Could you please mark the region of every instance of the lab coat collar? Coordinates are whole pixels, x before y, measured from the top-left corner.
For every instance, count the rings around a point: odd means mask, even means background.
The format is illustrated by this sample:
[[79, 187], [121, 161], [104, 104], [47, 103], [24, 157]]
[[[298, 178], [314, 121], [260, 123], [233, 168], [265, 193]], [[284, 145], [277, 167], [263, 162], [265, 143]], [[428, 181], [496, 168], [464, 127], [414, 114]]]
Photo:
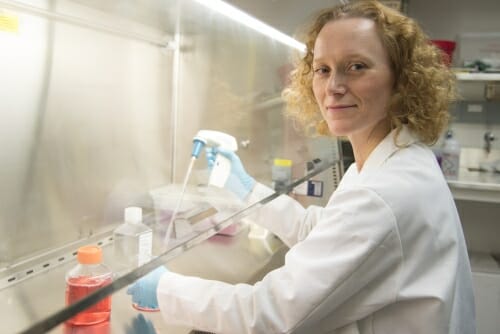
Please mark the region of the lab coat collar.
[[405, 147], [407, 147], [416, 142], [418, 142], [418, 140], [410, 131], [407, 127], [403, 125], [403, 127], [397, 138], [397, 145], [395, 136], [396, 134], [396, 129], [392, 130], [377, 146], [371, 153], [368, 158], [365, 162], [363, 168], [359, 174], [363, 174], [378, 167], [384, 163], [389, 157], [397, 151]]

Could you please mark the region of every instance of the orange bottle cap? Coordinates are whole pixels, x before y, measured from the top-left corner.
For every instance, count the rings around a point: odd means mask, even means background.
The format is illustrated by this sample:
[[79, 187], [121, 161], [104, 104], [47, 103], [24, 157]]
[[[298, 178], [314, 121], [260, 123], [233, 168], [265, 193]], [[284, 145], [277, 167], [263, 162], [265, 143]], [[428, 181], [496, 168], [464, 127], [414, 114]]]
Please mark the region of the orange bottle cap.
[[102, 251], [100, 247], [99, 246], [91, 245], [86, 245], [88, 246], [83, 246], [78, 249], [77, 255], [77, 259], [79, 263], [84, 264], [96, 264], [101, 263], [102, 259]]

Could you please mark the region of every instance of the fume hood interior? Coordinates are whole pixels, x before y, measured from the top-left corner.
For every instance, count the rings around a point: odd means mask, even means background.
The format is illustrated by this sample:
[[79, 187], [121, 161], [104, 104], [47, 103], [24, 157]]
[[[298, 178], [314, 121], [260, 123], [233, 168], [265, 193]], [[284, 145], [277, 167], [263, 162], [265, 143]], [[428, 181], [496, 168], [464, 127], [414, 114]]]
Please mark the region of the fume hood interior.
[[[272, 237], [264, 243], [249, 241], [247, 237], [251, 223], [250, 214], [279, 194], [274, 194], [250, 206], [243, 206], [221, 189], [206, 188], [207, 168], [204, 155], [197, 160], [188, 183], [184, 215], [190, 225], [187, 232], [165, 249], [161, 242], [164, 225], [189, 163], [193, 136], [201, 129], [213, 129], [232, 134], [238, 141], [238, 154], [250, 174], [262, 183], [270, 185], [274, 158], [293, 160], [293, 182], [288, 191], [313, 178], [324, 185], [326, 195], [335, 187], [340, 175], [337, 142], [331, 138], [305, 138], [283, 114], [284, 105], [281, 96], [293, 56], [300, 52], [300, 45], [288, 44], [278, 35], [265, 34], [195, 0], [100, 1], [88, 0], [0, 0], [0, 85], [1, 135], [0, 198], [0, 224], [3, 231], [0, 244], [0, 284], [1, 308], [7, 332], [33, 331], [55, 323], [54, 333], [62, 332], [65, 313], [63, 272], [75, 262], [76, 249], [83, 244], [98, 244], [104, 249], [105, 257], [110, 262], [111, 232], [123, 219], [123, 210], [131, 205], [143, 208], [145, 222], [155, 230], [154, 255], [181, 271], [201, 275], [201, 264], [190, 257], [218, 256], [232, 249], [232, 257], [222, 269], [218, 261], [206, 260], [204, 272], [230, 272], [228, 281], [252, 281], [282, 262], [284, 246]], [[113, 288], [114, 305], [125, 304], [124, 286], [147, 272], [150, 267], [120, 275], [122, 286]], [[122, 333], [129, 314], [116, 306], [111, 332]], [[235, 223], [244, 232], [225, 236], [215, 235]], [[323, 203], [326, 199], [296, 195], [303, 203]], [[249, 260], [254, 271], [246, 272], [238, 266], [242, 259]], [[219, 241], [216, 245], [205, 242], [209, 237]]]

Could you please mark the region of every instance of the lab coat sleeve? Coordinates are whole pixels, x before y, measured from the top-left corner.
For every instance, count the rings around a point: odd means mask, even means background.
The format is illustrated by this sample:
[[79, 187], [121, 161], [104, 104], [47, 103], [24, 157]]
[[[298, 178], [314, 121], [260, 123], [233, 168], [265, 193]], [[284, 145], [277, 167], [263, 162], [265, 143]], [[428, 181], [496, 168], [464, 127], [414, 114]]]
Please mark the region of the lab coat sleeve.
[[[312, 205], [306, 209], [298, 202], [292, 198], [286, 195], [282, 195], [259, 208], [257, 212], [249, 217], [257, 224], [267, 229], [276, 235], [289, 247], [306, 238], [306, 237], [319, 220], [321, 212], [323, 208]], [[254, 203], [274, 192], [273, 190], [263, 185], [258, 183], [250, 194], [248, 201], [250, 203]]]
[[372, 191], [365, 189], [357, 189], [334, 195], [330, 205], [324, 209], [322, 218], [308, 236], [287, 253], [284, 266], [268, 273], [262, 280], [254, 285], [240, 284], [233, 285], [221, 282], [185, 276], [169, 272], [161, 278], [157, 292], [161, 313], [168, 323], [177, 324], [217, 333], [314, 333], [318, 327], [324, 332], [339, 328], [370, 315], [395, 300], [399, 286], [399, 273], [402, 262], [402, 251], [394, 216], [384, 201]]

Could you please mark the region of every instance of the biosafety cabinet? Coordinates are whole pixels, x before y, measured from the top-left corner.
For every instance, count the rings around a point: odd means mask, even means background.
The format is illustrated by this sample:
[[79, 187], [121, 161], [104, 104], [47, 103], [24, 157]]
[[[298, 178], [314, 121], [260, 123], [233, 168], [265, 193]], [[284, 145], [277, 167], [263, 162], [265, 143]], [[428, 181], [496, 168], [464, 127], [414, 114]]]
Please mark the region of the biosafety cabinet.
[[[255, 228], [250, 215], [281, 192], [289, 192], [305, 203], [324, 203], [340, 177], [337, 142], [329, 138], [306, 139], [283, 114], [282, 91], [286, 83], [293, 54], [302, 52], [301, 44], [220, 1], [170, 0], [125, 1], [121, 0], [0, 0], [0, 156], [0, 315], [3, 333], [83, 333], [81, 328], [68, 328], [63, 321], [106, 295], [113, 296], [111, 321], [96, 328], [86, 328], [94, 333], [124, 333], [132, 327], [137, 314], [125, 292], [126, 286], [165, 261], [173, 271], [232, 282], [255, 282], [268, 271], [282, 264], [286, 247], [266, 231]], [[154, 230], [153, 259], [140, 267], [115, 273], [114, 283], [68, 308], [65, 304], [65, 273], [76, 264], [75, 252], [81, 245], [94, 244], [103, 247], [105, 263], [114, 268], [112, 231], [123, 221], [123, 210], [131, 205], [143, 208], [143, 222]], [[207, 185], [207, 168], [204, 154], [197, 160], [190, 176], [186, 177], [190, 160], [193, 136], [201, 129], [217, 130], [233, 135], [238, 142], [238, 153], [249, 173], [262, 183], [272, 186], [272, 172], [275, 159], [286, 159], [292, 175], [285, 188], [250, 205], [243, 205], [225, 190]], [[187, 183], [184, 199], [178, 210], [184, 224], [177, 228], [175, 236], [165, 247], [166, 227], [177, 205], [185, 178]], [[158, 329], [170, 333], [188, 333], [193, 329], [168, 327], [157, 313], [145, 314]]]

